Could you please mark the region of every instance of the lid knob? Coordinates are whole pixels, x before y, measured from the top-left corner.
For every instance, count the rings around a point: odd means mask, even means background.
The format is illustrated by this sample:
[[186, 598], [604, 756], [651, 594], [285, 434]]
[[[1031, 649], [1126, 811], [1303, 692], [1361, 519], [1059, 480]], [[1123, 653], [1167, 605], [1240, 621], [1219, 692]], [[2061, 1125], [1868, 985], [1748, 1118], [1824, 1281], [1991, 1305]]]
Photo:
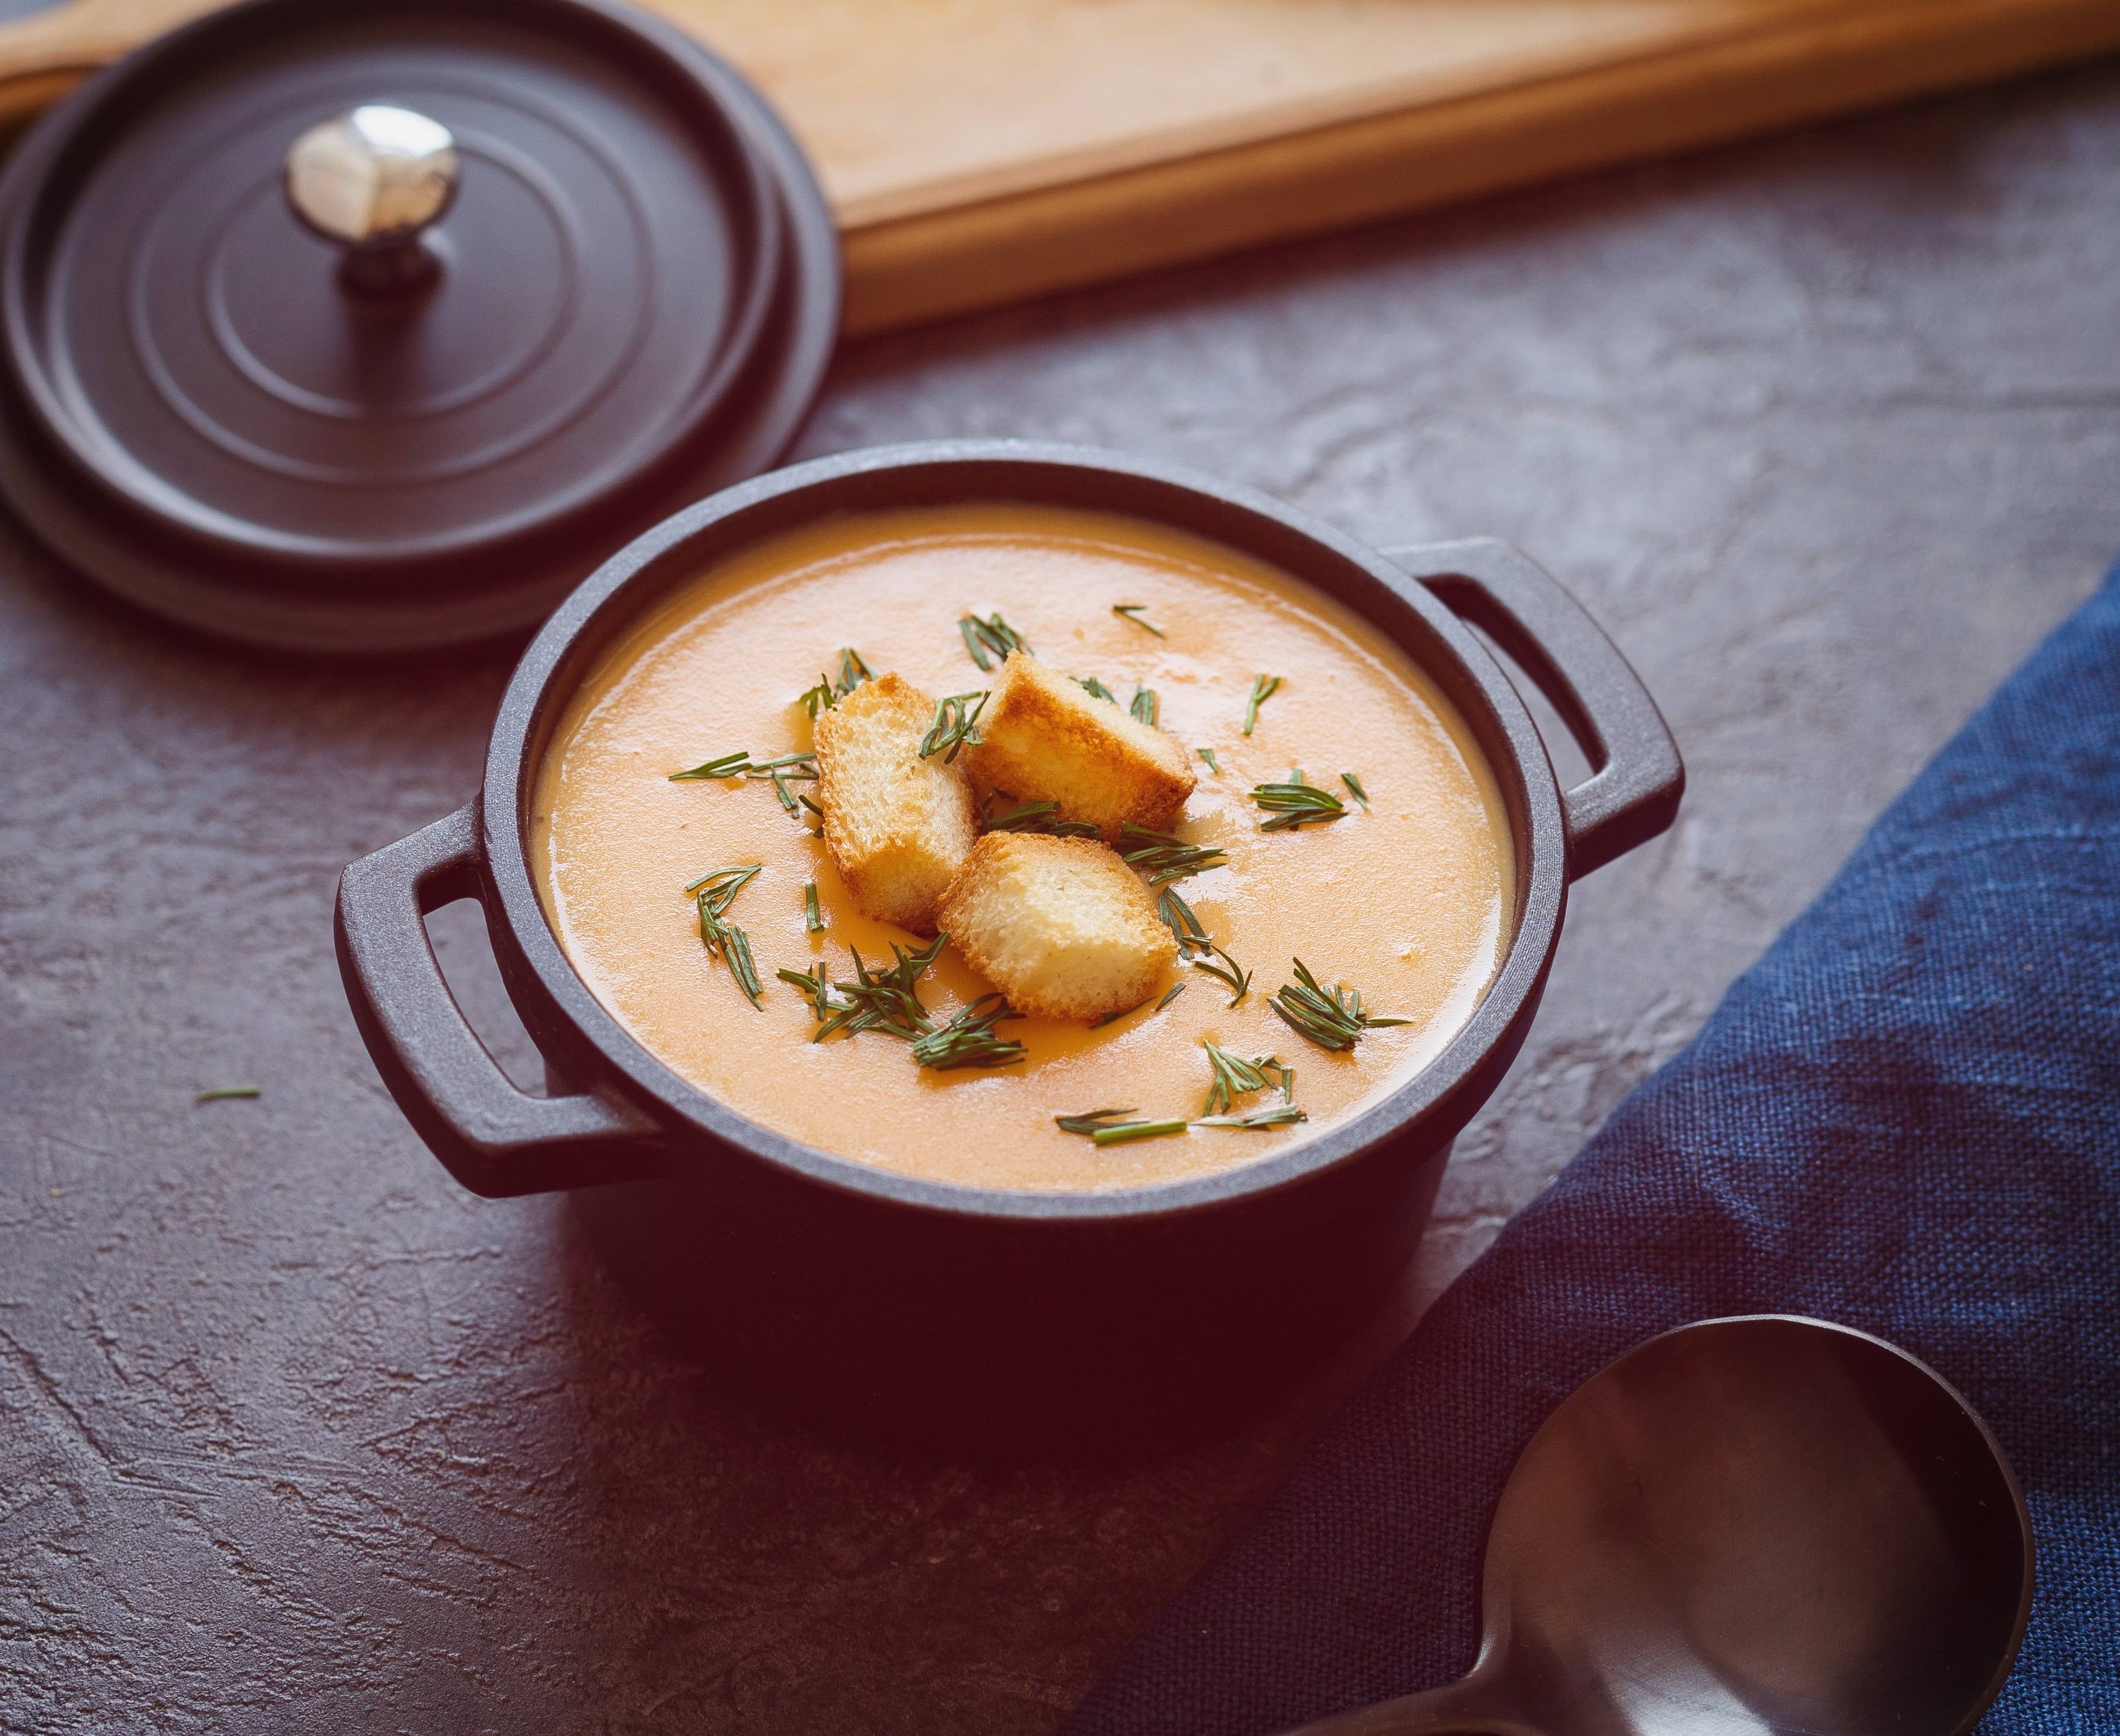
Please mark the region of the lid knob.
[[416, 287], [434, 277], [439, 263], [421, 235], [449, 209], [457, 191], [461, 162], [453, 135], [444, 125], [414, 110], [374, 103], [355, 108], [304, 131], [287, 150], [283, 180], [289, 203], [300, 220], [316, 234], [346, 249], [341, 279], [347, 288], [366, 293], [393, 293]]

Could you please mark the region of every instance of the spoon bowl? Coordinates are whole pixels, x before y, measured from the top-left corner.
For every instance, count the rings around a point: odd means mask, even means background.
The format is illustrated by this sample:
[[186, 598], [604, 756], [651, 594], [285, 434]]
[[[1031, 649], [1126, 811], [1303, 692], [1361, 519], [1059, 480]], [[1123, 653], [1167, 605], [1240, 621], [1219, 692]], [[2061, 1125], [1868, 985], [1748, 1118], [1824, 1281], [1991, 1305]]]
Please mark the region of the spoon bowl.
[[2031, 1532], [2020, 1490], [1998, 1444], [1964, 1399], [1927, 1366], [1880, 1339], [1823, 1321], [1755, 1315], [1696, 1323], [1646, 1342], [1583, 1383], [1539, 1430], [1510, 1474], [1489, 1534], [1482, 1589], [1484, 1638], [1476, 1669], [1462, 1682], [1309, 1724], [1295, 1736], [1395, 1736], [1450, 1731], [1548, 1736], [1957, 1736], [1976, 1723], [2007, 1677], [2025, 1627], [2034, 1580]]

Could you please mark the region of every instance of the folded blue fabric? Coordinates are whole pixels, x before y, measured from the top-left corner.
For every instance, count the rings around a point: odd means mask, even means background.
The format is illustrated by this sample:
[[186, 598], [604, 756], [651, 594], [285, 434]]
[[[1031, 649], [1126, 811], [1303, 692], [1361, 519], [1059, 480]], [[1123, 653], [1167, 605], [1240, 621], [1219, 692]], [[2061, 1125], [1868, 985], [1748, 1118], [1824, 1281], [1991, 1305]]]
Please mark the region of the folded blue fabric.
[[1132, 1646], [1065, 1726], [1066, 1736], [1262, 1736], [1313, 1717], [1454, 1680], [1474, 1661], [1476, 1585], [1489, 1515], [1513, 1461], [1550, 1410], [1602, 1364], [1657, 1332], [1695, 1319], [1764, 1310], [1806, 1313], [1872, 1331], [1923, 1357], [1973, 1399], [2009, 1452], [2026, 1489], [2039, 1554], [2033, 1621], [2015, 1672], [1981, 1729], [2009, 1735], [2120, 1729], [2120, 569], [1977, 714], [1879, 822], [1822, 897], [1735, 986], [1693, 1044], [1635, 1091], [1557, 1181], [1438, 1302], [1407, 1346], [1340, 1413], [1281, 1490]]

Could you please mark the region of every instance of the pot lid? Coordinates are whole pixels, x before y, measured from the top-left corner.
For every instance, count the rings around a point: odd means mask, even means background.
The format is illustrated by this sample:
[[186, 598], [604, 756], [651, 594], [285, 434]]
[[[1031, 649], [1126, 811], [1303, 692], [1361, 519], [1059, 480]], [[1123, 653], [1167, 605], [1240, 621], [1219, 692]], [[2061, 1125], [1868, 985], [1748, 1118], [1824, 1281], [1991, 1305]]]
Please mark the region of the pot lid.
[[98, 77], [33, 131], [0, 184], [0, 487], [26, 521], [83, 572], [154, 609], [219, 633], [265, 643], [352, 651], [488, 637], [532, 623], [607, 553], [681, 504], [770, 465], [791, 440], [817, 392], [837, 329], [837, 239], [814, 176], [763, 100], [732, 71], [665, 24], [601, 0], [248, 0], [155, 41]]

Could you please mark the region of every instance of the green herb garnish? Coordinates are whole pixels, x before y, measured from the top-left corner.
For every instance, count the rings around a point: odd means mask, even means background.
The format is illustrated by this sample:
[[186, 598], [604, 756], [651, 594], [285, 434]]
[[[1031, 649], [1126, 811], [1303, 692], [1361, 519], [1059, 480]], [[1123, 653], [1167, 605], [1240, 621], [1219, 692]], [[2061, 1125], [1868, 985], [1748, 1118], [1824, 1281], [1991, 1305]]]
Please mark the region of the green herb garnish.
[[862, 682], [874, 678], [873, 673], [858, 651], [849, 647], [841, 649], [839, 677], [821, 676], [818, 685], [804, 691], [797, 699], [814, 722], [821, 711], [835, 708], [839, 700], [847, 697]]
[[920, 757], [926, 758], [943, 752], [946, 764], [952, 763], [963, 747], [979, 745], [982, 738], [975, 725], [988, 696], [986, 691], [948, 696], [937, 701], [931, 728], [918, 747]]
[[1203, 1040], [1202, 1045], [1211, 1063], [1211, 1081], [1202, 1114], [1207, 1115], [1225, 1114], [1234, 1109], [1234, 1097], [1276, 1086], [1282, 1091], [1285, 1102], [1292, 1101], [1294, 1072], [1281, 1066], [1276, 1056], [1247, 1060], [1226, 1050], [1210, 1040]]
[[1168, 834], [1160, 833], [1126, 821], [1122, 826], [1119, 849], [1123, 861], [1149, 874], [1151, 889], [1176, 880], [1191, 877], [1226, 864], [1226, 853], [1219, 847], [1193, 845]]
[[825, 926], [821, 913], [816, 882], [813, 880], [806, 884], [804, 891], [806, 931], [812, 934], [822, 933]]
[[1160, 919], [1172, 930], [1183, 958], [1194, 967], [1221, 981], [1233, 991], [1230, 1008], [1240, 1003], [1248, 992], [1251, 975], [1208, 935], [1197, 914], [1174, 887], [1166, 886], [1158, 897], [1157, 911]]
[[752, 762], [746, 750], [713, 759], [700, 766], [670, 775], [670, 780], [721, 780], [740, 777], [750, 780], [814, 781], [818, 776], [815, 752], [793, 753], [759, 762]]
[[1288, 781], [1258, 784], [1251, 791], [1252, 798], [1262, 808], [1275, 816], [1262, 823], [1261, 831], [1272, 832], [1295, 829], [1306, 824], [1328, 822], [1343, 817], [1348, 811], [1337, 797], [1304, 780], [1300, 769], [1292, 769]]
[[751, 763], [747, 749], [711, 760], [691, 769], [670, 775], [670, 781], [694, 780], [719, 780], [735, 777], [749, 769]]
[[1056, 1116], [1053, 1120], [1062, 1131], [1089, 1138], [1118, 1119], [1135, 1113], [1131, 1106], [1099, 1109], [1073, 1116]]
[[1284, 1105], [1240, 1115], [1209, 1116], [1190, 1121], [1181, 1119], [1129, 1121], [1114, 1119], [1132, 1114], [1130, 1109], [1100, 1109], [1077, 1115], [1053, 1118], [1062, 1130], [1089, 1138], [1099, 1147], [1179, 1133], [1194, 1127], [1261, 1129], [1296, 1124], [1308, 1119], [1305, 1112], [1291, 1105]]
[[1194, 950], [1208, 948], [1212, 943], [1198, 918], [1188, 902], [1171, 887], [1167, 887], [1158, 897], [1158, 915], [1171, 930], [1179, 944], [1181, 954], [1189, 958]]
[[1247, 704], [1242, 732], [1247, 737], [1252, 736], [1262, 704], [1276, 691], [1281, 683], [1281, 677], [1261, 674], [1257, 676]]
[[1137, 686], [1129, 705], [1130, 713], [1138, 721], [1151, 727], [1157, 726], [1159, 714], [1158, 698], [1155, 691], [1144, 686]]
[[990, 672], [997, 660], [1003, 660], [1011, 652], [1019, 650], [1028, 655], [1032, 654], [1030, 646], [996, 612], [983, 621], [974, 614], [960, 617], [958, 626], [968, 652], [982, 673]]
[[1339, 775], [1342, 782], [1365, 812], [1369, 810], [1369, 804], [1366, 792], [1358, 775], [1344, 771]]
[[1307, 1112], [1291, 1105], [1282, 1105], [1246, 1113], [1205, 1117], [1195, 1120], [1192, 1124], [1197, 1127], [1224, 1128], [1250, 1130], [1264, 1129], [1307, 1121]]
[[1252, 974], [1242, 969], [1225, 950], [1211, 943], [1206, 953], [1189, 959], [1192, 966], [1217, 980], [1232, 990], [1232, 997], [1227, 1004], [1232, 1009], [1242, 1003], [1248, 993]]
[[1095, 1145], [1100, 1147], [1183, 1133], [1188, 1130], [1190, 1123], [1182, 1119], [1167, 1120], [1123, 1122], [1101, 1125], [1090, 1135]]
[[1219, 776], [1220, 771], [1214, 749], [1210, 748], [1197, 749], [1198, 756], [1209, 766], [1211, 773]]
[[1117, 696], [1094, 676], [1077, 678], [1077, 683], [1094, 697], [1117, 705]]
[[1160, 639], [1168, 637], [1163, 631], [1146, 621], [1143, 616], [1146, 605], [1140, 604], [1113, 605], [1112, 612], [1129, 621]]
[[686, 894], [696, 896], [704, 909], [717, 919], [724, 915], [739, 891], [762, 871], [762, 863], [731, 865], [714, 869], [685, 887]]
[[831, 988], [824, 964], [821, 961], [811, 972], [797, 972], [788, 967], [781, 967], [775, 974], [779, 980], [797, 988], [811, 1000], [816, 1017], [821, 1022], [829, 1018], [835, 1010], [831, 995]]
[[[1095, 1029], [1104, 1026], [1140, 1010], [1147, 1003], [1144, 1002], [1110, 1012], [1090, 1022], [1089, 1028]], [[1169, 989], [1151, 1010], [1152, 1015], [1163, 1010], [1183, 992], [1187, 984], [1181, 981]]]
[[921, 951], [909, 954], [894, 942], [895, 966], [872, 970], [851, 947], [855, 980], [830, 981], [822, 961], [810, 973], [780, 969], [779, 978], [802, 991], [811, 1001], [821, 1026], [811, 1040], [821, 1041], [844, 1030], [850, 1035], [873, 1029], [912, 1043], [935, 1030], [917, 993], [918, 981], [940, 956], [948, 936], [942, 934]]
[[263, 1088], [254, 1086], [235, 1086], [212, 1088], [198, 1092], [195, 1097], [195, 1103], [202, 1104], [218, 1101], [260, 1098]]
[[997, 812], [993, 811], [1000, 800], [1010, 799], [1001, 792], [993, 792], [983, 806], [981, 822], [982, 831], [1029, 833], [1064, 837], [1100, 838], [1101, 828], [1091, 822], [1060, 819], [1058, 814], [1058, 803], [1050, 801], [1025, 803]]
[[1326, 1050], [1344, 1052], [1353, 1048], [1367, 1029], [1411, 1023], [1403, 1017], [1368, 1015], [1363, 1009], [1360, 994], [1340, 984], [1325, 990], [1299, 958], [1293, 961], [1298, 983], [1284, 985], [1267, 1003], [1272, 1010], [1298, 1035]]
[[816, 822], [811, 835], [822, 837], [825, 822], [824, 810], [806, 794], [798, 797], [801, 807], [809, 811], [810, 814], [814, 816]]
[[1019, 1017], [1000, 993], [990, 993], [968, 1004], [950, 1024], [922, 1036], [912, 1044], [912, 1056], [918, 1065], [938, 1071], [968, 1067], [993, 1068], [1023, 1060], [1028, 1052], [1021, 1042], [996, 1036], [993, 1027], [1001, 1021]]
[[739, 891], [762, 871], [762, 863], [730, 865], [715, 868], [684, 889], [695, 897], [701, 938], [709, 955], [725, 963], [740, 989], [755, 1008], [761, 1007], [761, 987], [746, 932], [723, 919]]

